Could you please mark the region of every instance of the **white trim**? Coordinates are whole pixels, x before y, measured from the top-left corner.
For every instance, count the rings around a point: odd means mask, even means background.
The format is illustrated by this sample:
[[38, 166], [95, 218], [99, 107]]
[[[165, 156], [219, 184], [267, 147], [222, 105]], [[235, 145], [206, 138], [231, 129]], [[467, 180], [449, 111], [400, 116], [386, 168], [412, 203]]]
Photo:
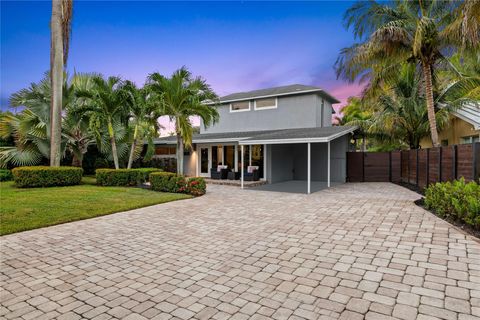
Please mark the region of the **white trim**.
[[307, 194], [310, 194], [311, 192], [311, 143], [307, 143]]
[[248, 139], [248, 137], [244, 137], [246, 138], [234, 138], [224, 139], [226, 138], [218, 139], [202, 139], [192, 140], [192, 143], [202, 144], [207, 143], [214, 143], [233, 142], [237, 142], [241, 140]]
[[[233, 110], [232, 107], [232, 103], [229, 104], [230, 109], [230, 113], [243, 112], [250, 111], [251, 109], [251, 101], [248, 101], [248, 109]], [[238, 102], [242, 102], [247, 100], [239, 100]], [[238, 101], [231, 101], [233, 102], [237, 102]]]
[[334, 100], [333, 104], [341, 102], [339, 101], [324, 90], [319, 88], [317, 89], [312, 89], [296, 91], [286, 92], [287, 93], [274, 94], [259, 96], [254, 96], [236, 99], [225, 100], [216, 102], [207, 102], [204, 104], [209, 105], [213, 105], [217, 104], [219, 105], [228, 103], [233, 102], [250, 100], [254, 99], [258, 99], [271, 97], [284, 96], [300, 94], [307, 93], [315, 92], [319, 92], [324, 93], [329, 99]]
[[235, 172], [238, 172], [238, 144], [235, 144], [234, 147], [234, 168]]
[[468, 123], [473, 126], [474, 130], [480, 130], [480, 124], [468, 117], [456, 111], [453, 111], [452, 114], [453, 115], [462, 120]]
[[265, 143], [263, 149], [264, 164], [263, 173], [263, 178], [260, 179], [266, 181], [267, 181], [267, 146]]
[[[259, 111], [273, 109], [277, 109], [278, 105], [278, 97], [275, 97], [275, 105], [271, 106], [257, 108], [256, 102], [258, 101], [256, 100], [262, 100], [257, 98], [254, 101], [254, 109], [255, 111]], [[267, 99], [269, 98], [265, 98], [263, 99]]]
[[328, 156], [327, 165], [327, 187], [330, 187], [330, 175], [331, 167], [330, 150], [330, 140], [327, 145], [327, 158]]
[[358, 127], [353, 127], [349, 129], [335, 134], [330, 136], [318, 138], [298, 138], [276, 139], [255, 140], [239, 141], [239, 145], [245, 144], [243, 145], [252, 144], [287, 144], [306, 143], [310, 142], [311, 143], [328, 142], [352, 132], [356, 130]]
[[241, 189], [245, 188], [244, 187], [244, 145], [241, 145]]

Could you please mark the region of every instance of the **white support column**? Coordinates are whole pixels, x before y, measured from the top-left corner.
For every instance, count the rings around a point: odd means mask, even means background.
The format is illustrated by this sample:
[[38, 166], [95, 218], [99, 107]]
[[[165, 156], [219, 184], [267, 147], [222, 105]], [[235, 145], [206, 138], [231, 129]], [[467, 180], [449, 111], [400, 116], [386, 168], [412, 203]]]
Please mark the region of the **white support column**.
[[252, 166], [252, 145], [249, 145], [249, 166]]
[[327, 158], [328, 156], [327, 165], [327, 187], [330, 187], [330, 175], [331, 167], [330, 150], [330, 141], [328, 141], [327, 148]]
[[244, 186], [244, 145], [241, 145], [241, 187], [243, 190]]
[[311, 143], [307, 143], [307, 194], [310, 194], [311, 192]]
[[234, 145], [234, 168], [235, 172], [238, 172], [238, 145], [236, 145], [238, 144]]

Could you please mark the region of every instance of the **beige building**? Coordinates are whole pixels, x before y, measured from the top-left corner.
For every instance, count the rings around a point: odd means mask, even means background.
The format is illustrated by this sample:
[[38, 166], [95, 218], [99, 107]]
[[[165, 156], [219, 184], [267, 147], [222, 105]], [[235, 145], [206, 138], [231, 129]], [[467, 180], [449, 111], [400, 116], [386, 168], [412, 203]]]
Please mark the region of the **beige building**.
[[[446, 128], [439, 132], [439, 139], [442, 145], [448, 145], [463, 144], [475, 142], [480, 142], [480, 106], [470, 105], [452, 112], [449, 124]], [[428, 137], [421, 140], [420, 144], [422, 148], [428, 148], [432, 147], [431, 137]]]

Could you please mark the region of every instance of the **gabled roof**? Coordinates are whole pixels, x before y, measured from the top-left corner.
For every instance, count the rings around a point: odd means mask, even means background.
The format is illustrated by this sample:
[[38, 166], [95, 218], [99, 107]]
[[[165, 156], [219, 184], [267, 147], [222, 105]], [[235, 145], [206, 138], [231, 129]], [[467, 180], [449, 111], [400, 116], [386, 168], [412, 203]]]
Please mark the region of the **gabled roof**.
[[324, 90], [320, 88], [312, 86], [308, 86], [299, 84], [290, 85], [270, 88], [250, 91], [246, 92], [240, 92], [231, 94], [224, 96], [219, 99], [221, 103], [223, 103], [248, 100], [258, 98], [262, 98], [292, 95], [307, 93], [311, 93], [315, 92], [321, 94], [326, 98], [333, 103], [339, 103], [339, 101]]
[[473, 126], [475, 130], [480, 130], [480, 104], [473, 104], [473, 103], [464, 106], [452, 112], [455, 116], [469, 123]]
[[[334, 126], [330, 127], [299, 128], [291, 129], [270, 130], [256, 131], [233, 132], [223, 133], [195, 134], [192, 139], [192, 143], [211, 143], [238, 142], [241, 144], [266, 144], [289, 143], [325, 142], [327, 142], [354, 131], [358, 128], [354, 126]], [[176, 136], [170, 136], [155, 139], [154, 144], [176, 144]]]

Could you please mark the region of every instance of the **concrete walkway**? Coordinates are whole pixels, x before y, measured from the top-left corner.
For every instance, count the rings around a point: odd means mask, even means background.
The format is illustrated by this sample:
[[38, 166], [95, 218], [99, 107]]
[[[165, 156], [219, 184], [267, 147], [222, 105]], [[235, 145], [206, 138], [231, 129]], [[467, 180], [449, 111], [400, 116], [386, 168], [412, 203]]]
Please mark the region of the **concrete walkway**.
[[480, 315], [480, 244], [411, 202], [419, 196], [404, 188], [388, 183], [342, 184], [310, 195], [257, 191], [226, 186], [209, 186], [208, 194], [200, 198], [174, 202], [107, 216], [1, 237], [0, 284], [2, 288], [0, 318], [13, 319], [344, 319], [478, 319]]

